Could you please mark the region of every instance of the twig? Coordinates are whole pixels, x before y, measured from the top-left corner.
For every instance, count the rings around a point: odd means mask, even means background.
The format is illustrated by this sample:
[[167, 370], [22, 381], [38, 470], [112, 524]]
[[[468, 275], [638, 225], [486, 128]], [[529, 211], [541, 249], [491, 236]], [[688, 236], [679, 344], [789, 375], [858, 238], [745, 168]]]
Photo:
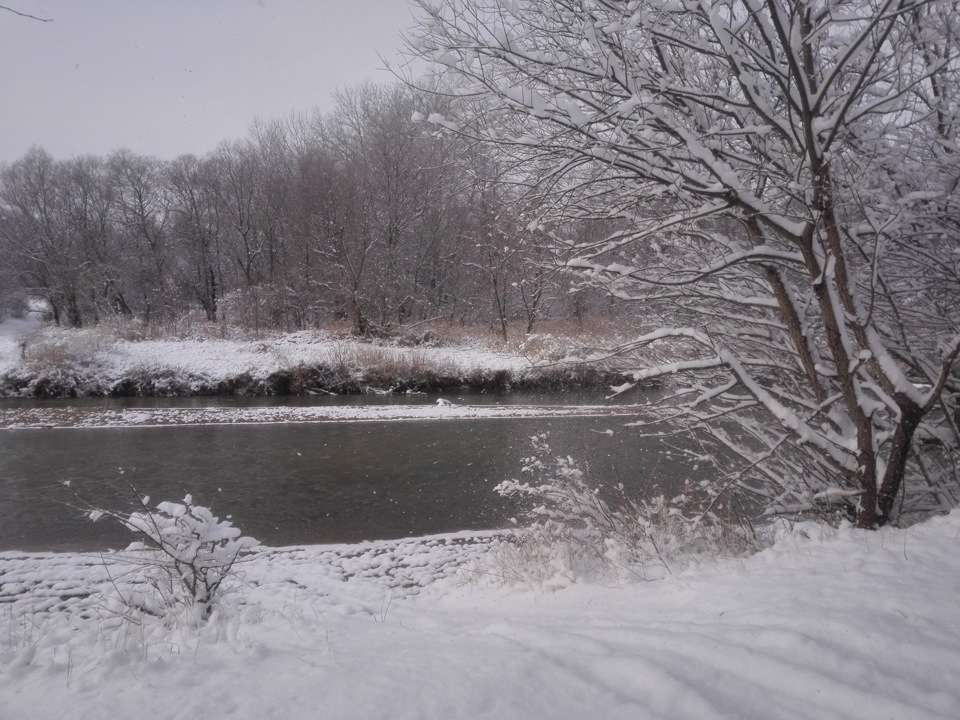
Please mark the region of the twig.
[[21, 12], [5, 5], [0, 5], [0, 10], [5, 10], [19, 16], [29, 19], [35, 20], [39, 22], [46, 23], [53, 22], [53, 18], [43, 18], [35, 16], [31, 14]]

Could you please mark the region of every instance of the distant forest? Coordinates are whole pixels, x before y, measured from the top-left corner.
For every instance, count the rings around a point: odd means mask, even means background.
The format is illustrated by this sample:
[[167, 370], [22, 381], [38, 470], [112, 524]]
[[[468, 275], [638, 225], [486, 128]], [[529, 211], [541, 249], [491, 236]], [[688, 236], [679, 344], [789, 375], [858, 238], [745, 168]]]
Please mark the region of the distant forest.
[[[597, 290], [573, 287], [572, 280], [556, 268], [564, 238], [543, 232], [507, 154], [415, 120], [445, 111], [444, 99], [399, 85], [368, 84], [337, 93], [334, 111], [254, 122], [245, 139], [226, 141], [204, 158], [186, 154], [168, 162], [119, 149], [107, 158], [90, 155], [58, 160], [39, 147], [0, 169], [0, 299], [10, 312], [31, 299], [45, 300], [57, 324], [73, 327], [95, 325], [118, 316], [133, 318], [152, 328], [189, 318], [262, 329], [295, 330], [337, 321], [348, 322], [362, 336], [434, 318], [466, 324], [488, 323], [506, 336], [508, 324], [518, 322], [529, 332], [546, 316], [578, 317], [607, 308]], [[599, 229], [586, 223], [565, 228], [571, 242]]]

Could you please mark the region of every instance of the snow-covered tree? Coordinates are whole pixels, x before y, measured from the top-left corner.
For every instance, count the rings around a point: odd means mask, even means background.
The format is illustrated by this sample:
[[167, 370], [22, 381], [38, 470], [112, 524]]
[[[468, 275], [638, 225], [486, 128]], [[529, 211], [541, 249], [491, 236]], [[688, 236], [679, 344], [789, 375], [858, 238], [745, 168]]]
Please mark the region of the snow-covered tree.
[[650, 421], [689, 430], [723, 466], [715, 490], [750, 491], [773, 513], [847, 507], [862, 528], [892, 521], [905, 511], [949, 506], [957, 500], [957, 361], [960, 354], [960, 153], [957, 148], [960, 17], [957, 1], [902, 0], [418, 0], [424, 20], [409, 42], [413, 52], [442, 66], [460, 92], [485, 99], [486, 111], [466, 118], [431, 117], [434, 123], [493, 142], [517, 156], [525, 154], [545, 169], [536, 186], [549, 203], [542, 222], [547, 229], [574, 218], [607, 218], [620, 229], [597, 243], [571, 245], [566, 264], [625, 301], [636, 302], [651, 328], [619, 351], [642, 359], [624, 389], [649, 379], [671, 377], [673, 391]]

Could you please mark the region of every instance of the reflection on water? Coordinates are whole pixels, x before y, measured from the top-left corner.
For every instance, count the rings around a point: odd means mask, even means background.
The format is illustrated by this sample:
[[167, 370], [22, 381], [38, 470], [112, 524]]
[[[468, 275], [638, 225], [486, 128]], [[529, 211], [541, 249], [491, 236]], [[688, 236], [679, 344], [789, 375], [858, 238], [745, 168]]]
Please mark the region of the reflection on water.
[[617, 418], [557, 418], [437, 421], [370, 422], [252, 426], [213, 425], [185, 427], [90, 429], [0, 432], [0, 549], [94, 549], [122, 545], [129, 539], [124, 530], [109, 522], [89, 523], [75, 507], [71, 493], [111, 508], [130, 508], [134, 489], [155, 501], [180, 499], [187, 493], [222, 517], [230, 515], [239, 528], [269, 545], [356, 541], [505, 526], [511, 510], [491, 489], [502, 480], [518, 476], [521, 458], [530, 453], [528, 437], [536, 432], [550, 431], [553, 451], [574, 457], [591, 473], [635, 488], [649, 482], [655, 467], [660, 485], [682, 478], [685, 468], [663, 460], [654, 441], [640, 439]]

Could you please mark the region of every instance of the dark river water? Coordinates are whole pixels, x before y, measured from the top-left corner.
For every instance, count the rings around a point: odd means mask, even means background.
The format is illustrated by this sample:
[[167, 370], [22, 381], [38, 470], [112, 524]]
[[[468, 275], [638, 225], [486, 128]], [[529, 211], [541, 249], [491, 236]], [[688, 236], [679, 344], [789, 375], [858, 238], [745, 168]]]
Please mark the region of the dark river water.
[[578, 418], [360, 422], [268, 425], [212, 425], [181, 427], [26, 430], [0, 431], [0, 550], [23, 549], [93, 550], [124, 546], [132, 537], [116, 523], [105, 519], [93, 524], [77, 508], [77, 499], [111, 509], [132, 510], [135, 493], [150, 495], [151, 503], [181, 499], [187, 493], [266, 545], [349, 542], [505, 526], [516, 509], [492, 491], [501, 480], [520, 477], [521, 459], [530, 454], [529, 435], [548, 431], [553, 452], [573, 456], [590, 475], [641, 489], [656, 474], [659, 485], [667, 487], [681, 481], [689, 470], [652, 440], [640, 440], [622, 417]]

